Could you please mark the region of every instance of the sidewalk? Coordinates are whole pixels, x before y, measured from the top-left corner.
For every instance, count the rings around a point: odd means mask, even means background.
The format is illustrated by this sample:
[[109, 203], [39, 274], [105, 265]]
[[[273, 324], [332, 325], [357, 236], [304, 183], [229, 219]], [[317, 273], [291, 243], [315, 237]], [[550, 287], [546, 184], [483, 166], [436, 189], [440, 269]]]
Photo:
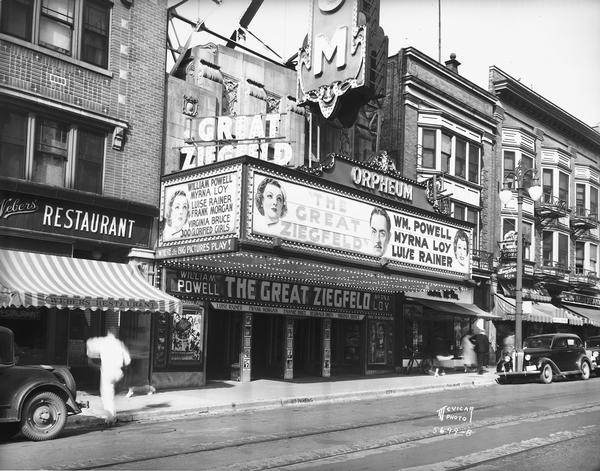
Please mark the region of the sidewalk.
[[[211, 381], [204, 387], [194, 389], [159, 391], [152, 395], [116, 396], [116, 404], [119, 422], [144, 422], [210, 414], [221, 414], [243, 411], [302, 405], [330, 403], [428, 393], [444, 390], [489, 386], [495, 383], [496, 374], [491, 370], [482, 375], [471, 373], [449, 373], [444, 376], [418, 375], [399, 375], [348, 377], [328, 379], [315, 377], [291, 381], [261, 379], [245, 383], [233, 381]], [[97, 392], [93, 393], [78, 391], [77, 401], [89, 401], [89, 408], [83, 409], [83, 414], [69, 417], [66, 429], [92, 429], [104, 426], [103, 413], [100, 398]]]

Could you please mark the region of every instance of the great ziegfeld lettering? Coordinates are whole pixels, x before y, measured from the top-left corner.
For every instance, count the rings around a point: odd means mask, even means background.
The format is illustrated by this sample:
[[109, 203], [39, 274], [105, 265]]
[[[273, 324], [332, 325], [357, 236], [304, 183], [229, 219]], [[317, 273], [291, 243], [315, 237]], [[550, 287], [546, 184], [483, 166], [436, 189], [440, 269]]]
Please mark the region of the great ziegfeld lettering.
[[152, 222], [152, 217], [141, 217], [136, 215], [73, 204], [63, 201], [41, 198], [31, 198], [23, 196], [0, 196], [0, 227], [8, 227], [40, 232], [82, 237], [96, 240], [115, 241], [124, 242], [132, 245], [147, 246]]
[[161, 243], [190, 241], [197, 238], [221, 236], [235, 232], [239, 212], [236, 197], [238, 190], [238, 175], [234, 173], [227, 173], [221, 175], [171, 184], [164, 184], [161, 211], [163, 223], [163, 228], [161, 232]]
[[179, 270], [167, 269], [167, 290], [170, 294], [179, 295], [193, 295], [211, 299], [233, 301], [239, 303], [250, 302], [285, 305], [309, 309], [335, 309], [381, 313], [390, 313], [392, 308], [390, 296], [385, 294], [364, 292], [360, 291], [328, 287], [315, 286], [283, 282]]
[[185, 136], [186, 146], [180, 147], [181, 160], [180, 169], [185, 170], [246, 155], [285, 166], [291, 162], [293, 154], [292, 147], [288, 142], [284, 142], [285, 136], [282, 131], [285, 114], [275, 114], [206, 117], [198, 119], [192, 118], [186, 119]]
[[[438, 270], [466, 274], [470, 273], [471, 230], [452, 226], [448, 223], [400, 212], [354, 200], [347, 197], [255, 173], [254, 178], [254, 206], [252, 216], [252, 233], [267, 235], [294, 242], [385, 258], [423, 270]], [[281, 206], [265, 207], [268, 198], [260, 193], [280, 195]], [[280, 208], [278, 216], [267, 218], [269, 208], [273, 214]]]

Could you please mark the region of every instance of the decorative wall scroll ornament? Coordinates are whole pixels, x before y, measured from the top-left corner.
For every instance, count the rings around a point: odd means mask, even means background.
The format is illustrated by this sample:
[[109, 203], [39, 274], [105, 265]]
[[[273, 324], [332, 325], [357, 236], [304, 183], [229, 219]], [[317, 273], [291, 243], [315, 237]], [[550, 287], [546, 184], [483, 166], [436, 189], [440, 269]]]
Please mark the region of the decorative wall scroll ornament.
[[239, 82], [233, 78], [225, 76], [223, 80], [224, 90], [224, 94], [222, 102], [222, 114], [227, 115], [236, 115], [238, 107], [238, 94]]
[[365, 163], [370, 166], [379, 171], [386, 173], [392, 172], [393, 173], [397, 173], [395, 163], [389, 156], [386, 151], [381, 151], [369, 157]]
[[267, 113], [280, 113], [281, 97], [267, 92], [266, 103], [267, 101]]
[[426, 181], [426, 195], [427, 199], [437, 213], [446, 215], [450, 215], [451, 211], [449, 198], [452, 194], [446, 194], [444, 179], [444, 173], [433, 176]]
[[358, 0], [311, 0], [311, 29], [298, 55], [298, 102], [313, 105], [325, 119], [338, 119], [345, 127], [349, 127], [355, 122], [358, 110], [374, 96], [372, 76], [381, 75], [379, 69], [386, 65], [384, 61], [374, 66], [366, 59], [371, 57], [370, 48], [376, 44], [380, 49], [383, 45], [387, 53], [387, 40], [378, 24], [379, 0], [373, 1], [374, 7], [365, 12], [363, 3]]
[[335, 161], [336, 157], [345, 157], [341, 154], [331, 153], [326, 156], [325, 161], [320, 161], [311, 167], [303, 166], [296, 168], [299, 170], [308, 174], [316, 176], [322, 176], [324, 172], [332, 170], [335, 165]]
[[124, 147], [125, 139], [125, 128], [118, 126], [116, 126], [113, 131], [112, 142], [112, 148], [115, 150], [122, 151]]
[[183, 106], [182, 113], [188, 116], [193, 117], [197, 116], [198, 110], [198, 99], [184, 95]]

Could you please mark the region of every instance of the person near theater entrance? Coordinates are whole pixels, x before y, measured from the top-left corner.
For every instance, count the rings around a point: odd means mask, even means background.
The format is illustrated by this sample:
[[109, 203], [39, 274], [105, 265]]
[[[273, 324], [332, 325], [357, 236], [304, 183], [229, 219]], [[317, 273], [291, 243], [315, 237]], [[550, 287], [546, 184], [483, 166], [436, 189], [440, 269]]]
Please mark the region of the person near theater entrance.
[[477, 359], [478, 374], [484, 374], [484, 367], [487, 366], [487, 358], [489, 354], [489, 340], [483, 329], [479, 329], [475, 335], [471, 339], [474, 345], [474, 349], [476, 353]]
[[100, 358], [100, 393], [103, 407], [106, 414], [106, 424], [113, 425], [117, 421], [115, 403], [114, 399], [116, 383], [121, 380], [123, 376], [123, 372], [122, 368], [128, 366], [131, 362], [131, 358], [128, 350], [124, 343], [116, 337], [117, 328], [112, 326], [107, 329], [107, 336], [89, 338], [86, 343], [88, 358]]

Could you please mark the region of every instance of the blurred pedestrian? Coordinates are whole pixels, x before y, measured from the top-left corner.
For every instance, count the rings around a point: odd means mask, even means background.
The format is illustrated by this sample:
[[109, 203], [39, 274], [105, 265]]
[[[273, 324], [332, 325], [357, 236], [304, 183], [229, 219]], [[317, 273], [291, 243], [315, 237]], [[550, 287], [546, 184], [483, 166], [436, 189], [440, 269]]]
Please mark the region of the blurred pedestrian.
[[477, 363], [476, 352], [475, 354], [474, 345], [471, 339], [471, 334], [467, 333], [462, 337], [461, 342], [462, 354], [464, 366], [464, 371], [467, 372], [471, 370]]
[[478, 374], [484, 374], [484, 366], [487, 366], [487, 358], [489, 354], [489, 340], [487, 336], [483, 330], [479, 330], [472, 338], [472, 341], [474, 345], [474, 349], [477, 357], [477, 362]]
[[115, 393], [115, 384], [124, 377], [122, 368], [128, 366], [131, 362], [130, 354], [123, 342], [116, 337], [117, 329], [114, 327], [108, 327], [106, 336], [100, 337], [89, 338], [86, 343], [87, 349], [87, 356], [90, 358], [100, 358], [100, 393], [103, 406], [106, 413], [106, 424], [113, 425], [117, 421], [114, 397]]

